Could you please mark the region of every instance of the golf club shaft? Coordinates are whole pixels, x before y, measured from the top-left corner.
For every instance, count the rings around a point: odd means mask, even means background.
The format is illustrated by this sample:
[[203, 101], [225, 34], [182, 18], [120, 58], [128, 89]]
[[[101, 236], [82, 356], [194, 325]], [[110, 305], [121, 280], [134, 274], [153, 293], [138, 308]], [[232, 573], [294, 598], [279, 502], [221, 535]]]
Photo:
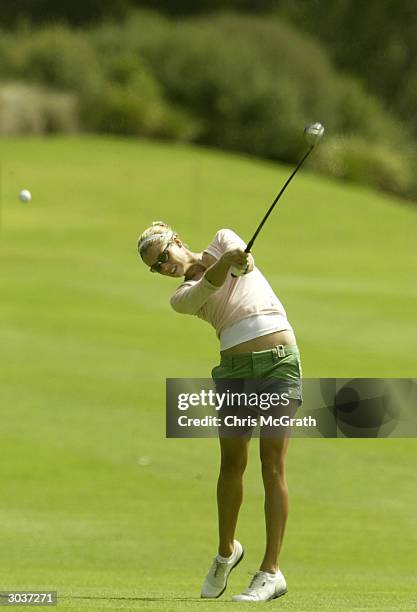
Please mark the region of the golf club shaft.
[[299, 162], [294, 170], [283, 186], [271, 205], [252, 237], [245, 248], [245, 252], [249, 253], [259, 233], [270, 214], [280, 198], [291, 181], [301, 166], [307, 158], [313, 149], [315, 145], [312, 145]]

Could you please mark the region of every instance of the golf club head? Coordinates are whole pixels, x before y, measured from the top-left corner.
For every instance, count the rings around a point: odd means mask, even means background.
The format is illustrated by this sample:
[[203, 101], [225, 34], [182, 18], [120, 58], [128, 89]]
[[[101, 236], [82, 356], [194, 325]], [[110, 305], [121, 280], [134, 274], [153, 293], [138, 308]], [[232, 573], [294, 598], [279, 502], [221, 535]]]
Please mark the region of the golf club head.
[[305, 127], [304, 131], [304, 135], [307, 142], [311, 147], [315, 146], [324, 134], [324, 127], [320, 122], [316, 122]]

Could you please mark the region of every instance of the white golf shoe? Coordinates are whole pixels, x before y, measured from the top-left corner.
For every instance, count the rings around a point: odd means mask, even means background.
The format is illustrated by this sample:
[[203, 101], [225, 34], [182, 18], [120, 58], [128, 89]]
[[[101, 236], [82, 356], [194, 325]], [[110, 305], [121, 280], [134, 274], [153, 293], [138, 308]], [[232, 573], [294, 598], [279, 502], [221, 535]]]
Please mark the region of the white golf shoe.
[[287, 591], [287, 587], [285, 579], [280, 570], [275, 575], [262, 571], [257, 571], [254, 575], [247, 589], [240, 594], [232, 597], [232, 601], [248, 601], [252, 602], [269, 601], [284, 595]]
[[226, 589], [228, 577], [233, 569], [237, 566], [244, 556], [244, 551], [242, 545], [236, 540], [234, 540], [234, 551], [227, 561], [219, 560], [218, 556], [215, 557], [208, 573], [204, 581], [201, 592], [201, 598], [217, 598], [221, 596]]

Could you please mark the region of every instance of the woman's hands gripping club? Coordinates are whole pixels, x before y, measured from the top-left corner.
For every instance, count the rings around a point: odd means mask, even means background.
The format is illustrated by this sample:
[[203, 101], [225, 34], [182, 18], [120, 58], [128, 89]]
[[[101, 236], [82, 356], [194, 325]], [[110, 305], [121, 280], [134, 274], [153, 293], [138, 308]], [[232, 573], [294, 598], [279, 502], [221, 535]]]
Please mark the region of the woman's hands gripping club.
[[227, 252], [223, 254], [222, 259], [231, 266], [231, 270], [232, 276], [236, 277], [241, 276], [247, 273], [249, 267], [250, 261], [250, 254], [246, 252], [239, 248], [237, 248]]
[[220, 259], [205, 272], [205, 276], [209, 282], [216, 286], [221, 286], [225, 281], [230, 268], [232, 272], [235, 276], [239, 276], [245, 274], [249, 267], [250, 269], [251, 256], [240, 248], [235, 248], [228, 251], [221, 256]]

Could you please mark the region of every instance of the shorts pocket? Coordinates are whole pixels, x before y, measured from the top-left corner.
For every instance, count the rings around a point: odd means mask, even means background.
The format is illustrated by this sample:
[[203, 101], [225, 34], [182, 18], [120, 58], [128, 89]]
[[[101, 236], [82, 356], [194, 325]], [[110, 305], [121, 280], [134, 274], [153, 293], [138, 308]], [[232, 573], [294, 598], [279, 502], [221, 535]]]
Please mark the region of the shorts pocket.
[[302, 372], [300, 360], [298, 355], [294, 354], [289, 354], [278, 361], [273, 368], [273, 372], [272, 376], [283, 379], [288, 380], [299, 380], [302, 376]]

